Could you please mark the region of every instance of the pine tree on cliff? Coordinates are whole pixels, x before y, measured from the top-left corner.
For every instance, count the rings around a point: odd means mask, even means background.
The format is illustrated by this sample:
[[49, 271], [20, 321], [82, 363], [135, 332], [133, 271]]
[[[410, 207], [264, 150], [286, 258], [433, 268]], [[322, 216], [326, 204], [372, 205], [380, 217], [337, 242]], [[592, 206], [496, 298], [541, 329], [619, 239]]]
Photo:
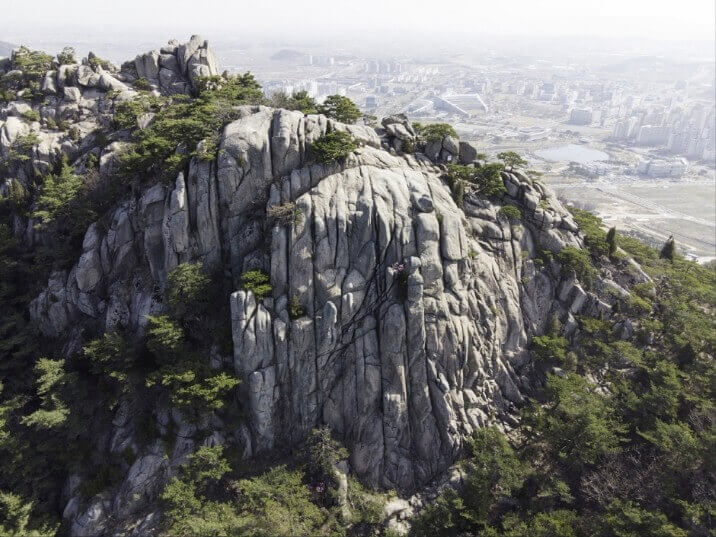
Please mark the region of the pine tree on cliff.
[[608, 245], [608, 250], [610, 258], [616, 253], [617, 246], [616, 227], [611, 227], [608, 231], [606, 236], [606, 240]]

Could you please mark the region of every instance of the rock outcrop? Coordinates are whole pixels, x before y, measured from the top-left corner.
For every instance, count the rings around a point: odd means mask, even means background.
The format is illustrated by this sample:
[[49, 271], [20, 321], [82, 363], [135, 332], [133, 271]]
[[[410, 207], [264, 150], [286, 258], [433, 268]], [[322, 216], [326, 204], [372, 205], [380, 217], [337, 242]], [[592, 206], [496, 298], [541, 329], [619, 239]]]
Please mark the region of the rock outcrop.
[[[501, 200], [467, 195], [463, 207], [456, 206], [438, 163], [453, 161], [468, 150], [449, 137], [427, 148], [428, 155], [399, 154], [416, 136], [405, 117], [386, 118], [380, 132], [365, 126], [343, 125], [323, 116], [245, 105], [222, 133], [217, 159], [210, 161], [196, 159], [170, 184], [156, 182], [130, 196], [86, 232], [81, 255], [69, 271], [55, 272], [31, 306], [31, 314], [46, 335], [59, 338], [68, 353], [81, 347], [83, 326], [100, 332], [118, 329], [141, 335], [148, 315], [164, 312], [161, 294], [170, 271], [180, 263], [201, 261], [208, 270], [228, 274], [235, 291], [223, 298], [230, 303], [233, 353], [226, 358], [242, 381], [236, 393], [247, 419], [238, 429], [211, 434], [204, 442], [236, 443], [247, 460], [275, 449], [298, 445], [312, 428], [327, 424], [350, 450], [350, 470], [371, 485], [412, 492], [443, 474], [459, 456], [466, 434], [489, 423], [509, 427], [523, 398], [534, 386], [527, 343], [556, 315], [569, 328], [580, 311], [601, 311], [609, 305], [561, 271], [556, 262], [535, 262], [541, 252], [582, 245], [573, 219], [544, 186], [515, 171], [501, 175], [507, 192]], [[9, 149], [20, 134], [34, 130], [48, 147], [34, 156], [49, 165], [52, 155], [92, 147], [92, 127], [107, 123], [111, 109], [105, 92], [113, 90], [117, 99], [132, 99], [131, 82], [142, 76], [163, 93], [187, 93], [199, 76], [218, 74], [215, 58], [205, 42], [194, 36], [188, 44], [171, 43], [159, 51], [140, 55], [116, 74], [79, 65], [63, 66], [46, 78], [47, 104], [41, 108], [42, 117], [71, 118], [81, 130], [79, 140], [70, 140], [19, 120], [22, 111], [10, 106], [0, 112], [0, 154]], [[82, 501], [73, 483], [68, 483], [65, 515], [75, 536], [119, 533], [115, 521], [133, 521], [135, 536], [149, 530], [157, 514], [150, 506], [160, 486], [195, 445], [192, 428], [177, 415], [156, 415], [161, 429], [175, 422], [178, 440], [170, 457], [163, 460], [157, 443], [142, 451], [115, 492]], [[309, 146], [330, 130], [347, 130], [362, 146], [341, 163], [316, 164]], [[121, 404], [109, 435], [115, 454], [134, 443], [130, 412]], [[270, 274], [273, 293], [262, 300], [240, 287], [241, 273], [255, 268]], [[296, 208], [298, 217], [288, 224], [266, 218], [272, 207], [288, 204]], [[101, 171], [108, 173], [122, 144], [118, 141], [100, 150]], [[505, 203], [521, 208], [522, 223], [511, 223], [498, 212]]]
[[152, 87], [166, 94], [190, 93], [192, 89], [196, 89], [197, 80], [202, 77], [218, 75], [219, 71], [217, 60], [213, 50], [209, 48], [208, 43], [199, 36], [193, 35], [188, 43], [182, 44], [175, 40], [170, 41], [158, 51], [152, 51], [138, 55], [133, 62], [126, 62], [122, 67], [122, 74], [130, 80], [141, 78], [146, 79]]

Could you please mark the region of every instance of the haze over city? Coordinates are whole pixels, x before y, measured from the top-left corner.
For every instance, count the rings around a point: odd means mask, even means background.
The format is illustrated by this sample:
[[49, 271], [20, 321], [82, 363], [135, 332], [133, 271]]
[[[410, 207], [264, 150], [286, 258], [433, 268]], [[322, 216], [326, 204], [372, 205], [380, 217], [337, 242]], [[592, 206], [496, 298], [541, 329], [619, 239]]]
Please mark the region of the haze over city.
[[715, 256], [714, 174], [714, 1], [689, 0], [676, 6], [671, 2], [606, 0], [575, 3], [564, 0], [543, 2], [509, 1], [490, 4], [449, 0], [438, 5], [427, 1], [395, 2], [211, 2], [200, 10], [189, 1], [124, 2], [122, 11], [109, 3], [82, 0], [64, 4], [40, 1], [45, 17], [36, 19], [37, 4], [11, 0], [0, 28], [0, 40], [55, 52], [70, 44], [81, 56], [91, 51], [118, 64], [149, 48], [157, 49], [170, 38], [184, 39], [197, 32], [212, 43], [222, 66], [230, 72], [252, 71], [268, 94], [304, 90], [319, 100], [332, 93], [348, 95], [366, 112], [379, 117], [403, 111], [416, 121], [443, 121], [454, 124], [460, 135], [490, 153], [511, 148], [525, 153], [529, 161], [562, 196], [599, 212], [605, 219], [657, 244], [672, 233], [680, 237], [685, 253], [705, 260]]

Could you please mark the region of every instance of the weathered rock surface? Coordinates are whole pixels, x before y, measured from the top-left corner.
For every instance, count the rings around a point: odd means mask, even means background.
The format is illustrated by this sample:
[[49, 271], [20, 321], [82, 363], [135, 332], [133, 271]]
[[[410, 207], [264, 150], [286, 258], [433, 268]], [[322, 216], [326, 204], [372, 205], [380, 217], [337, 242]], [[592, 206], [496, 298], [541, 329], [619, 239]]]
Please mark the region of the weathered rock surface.
[[[48, 336], [57, 337], [68, 353], [82, 346], [82, 330], [143, 332], [147, 316], [165, 311], [161, 296], [170, 271], [180, 263], [201, 261], [210, 273], [217, 269], [234, 283], [230, 296], [234, 372], [242, 379], [236, 394], [247, 419], [237, 430], [217, 431], [204, 442], [232, 442], [242, 447], [245, 459], [299, 444], [313, 427], [327, 424], [351, 451], [350, 470], [372, 485], [412, 492], [444, 474], [460, 454], [465, 436], [476, 428], [495, 423], [507, 427], [532, 384], [529, 338], [542, 333], [553, 314], [570, 327], [580, 312], [602, 312], [608, 306], [555, 264], [535, 263], [539, 253], [582, 244], [571, 216], [544, 186], [517, 172], [501, 175], [508, 193], [499, 201], [468, 195], [462, 208], [456, 206], [437, 163], [451, 162], [471, 151], [448, 136], [425, 149], [429, 156], [395, 156], [402, 143], [415, 141], [415, 133], [405, 117], [387, 117], [380, 132], [365, 126], [343, 125], [325, 117], [258, 106], [239, 107], [239, 119], [224, 127], [216, 160], [194, 160], [171, 184], [152, 183], [115, 206], [103, 220], [87, 228], [80, 256], [70, 270], [54, 272], [31, 306], [31, 315]], [[81, 131], [78, 141], [21, 120], [22, 109], [9, 107], [0, 112], [0, 155], [7, 155], [18, 137], [33, 131], [42, 139], [32, 159], [47, 166], [59, 152], [71, 154], [92, 143], [89, 132], [108, 121], [113, 105], [105, 92], [115, 89], [116, 99], [133, 98], [128, 84], [142, 76], [165, 93], [186, 92], [199, 77], [218, 73], [214, 56], [204, 41], [195, 36], [185, 45], [171, 42], [159, 51], [140, 55], [118, 74], [92, 70], [87, 65], [61, 66], [47, 78], [44, 117], [71, 118]], [[172, 422], [179, 432], [172, 457], [162, 459], [158, 445], [141, 450], [118, 488], [84, 502], [69, 482], [65, 512], [73, 535], [146, 535], [158, 518], [152, 504], [161, 485], [195, 446], [194, 427], [165, 412], [156, 414], [159, 429], [167, 430]], [[329, 130], [347, 130], [362, 146], [341, 163], [316, 164], [309, 146]], [[109, 435], [112, 453], [137, 445], [129, 411], [121, 404]], [[242, 272], [259, 268], [270, 275], [274, 294], [262, 301], [239, 287]], [[265, 218], [268, 208], [291, 202], [301, 213], [290, 226]], [[100, 173], [110, 174], [123, 143], [117, 140], [99, 151]], [[512, 224], [497, 213], [505, 202], [521, 208], [522, 225]], [[395, 513], [409, 510], [400, 501], [391, 507]], [[300, 316], [288, 304], [299, 302]]]
[[172, 40], [158, 52], [152, 51], [138, 55], [133, 62], [127, 62], [122, 67], [122, 74], [132, 81], [141, 78], [146, 79], [152, 87], [166, 94], [189, 93], [192, 89], [196, 89], [196, 84], [201, 77], [213, 76], [219, 74], [217, 59], [213, 51], [200, 36], [193, 35], [188, 43], [180, 45], [176, 40]]

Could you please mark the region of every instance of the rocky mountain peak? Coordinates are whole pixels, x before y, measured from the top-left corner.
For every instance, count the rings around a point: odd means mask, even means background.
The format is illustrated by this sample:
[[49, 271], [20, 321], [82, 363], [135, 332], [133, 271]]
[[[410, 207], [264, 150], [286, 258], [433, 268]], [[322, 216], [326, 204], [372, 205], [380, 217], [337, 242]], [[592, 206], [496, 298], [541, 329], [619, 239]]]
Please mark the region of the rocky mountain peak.
[[[174, 443], [169, 452], [160, 440], [141, 444], [134, 415], [140, 403], [128, 393], [121, 396], [99, 443], [113, 456], [130, 450], [136, 456], [115, 486], [88, 499], [80, 495], [78, 474], [68, 478], [63, 512], [74, 536], [133, 534], [142, 536], [156, 521], [158, 489], [198, 445], [232, 445], [244, 461], [300, 446], [312, 429], [325, 425], [348, 447], [350, 471], [372, 486], [412, 493], [444, 474], [461, 454], [467, 435], [490, 424], [509, 430], [522, 403], [538, 382], [528, 346], [530, 339], [544, 333], [551, 318], [559, 319], [566, 335], [575, 330], [579, 313], [608, 317], [614, 297], [599, 289], [621, 287], [603, 277], [589, 289], [555, 260], [564, 247], [581, 248], [584, 243], [572, 216], [543, 184], [518, 170], [499, 170], [496, 194], [483, 195], [468, 182], [464, 198], [458, 199], [450, 165], [460, 162], [468, 174], [480, 169], [476, 148], [448, 133], [425, 143], [422, 151], [414, 151], [420, 135], [404, 115], [383, 118], [380, 128], [345, 124], [322, 115], [252, 104], [231, 107], [232, 119], [216, 135], [216, 151], [207, 158], [194, 154], [170, 181], [151, 176], [135, 182], [83, 231], [80, 250], [67, 266], [55, 270], [28, 306], [31, 316], [46, 338], [56, 342], [65, 355], [82, 354], [89, 334], [125, 333], [131, 341], [142, 341], [150, 318], [168, 314], [164, 292], [176, 267], [199, 263], [220, 292], [213, 310], [224, 313], [230, 330], [230, 349], [213, 344], [199, 358], [241, 380], [229, 399], [242, 410], [243, 420], [234, 426], [209, 411], [193, 422], [171, 407], [157, 403], [148, 413], [155, 428]], [[26, 159], [15, 160], [0, 192], [7, 197], [16, 182], [31, 191], [35, 174], [49, 173], [64, 154], [77, 174], [90, 169], [94, 158], [98, 177], [112, 178], [132, 141], [127, 128], [116, 128], [118, 105], [149, 96], [194, 95], [203, 79], [220, 75], [215, 56], [205, 40], [193, 35], [187, 44], [174, 41], [114, 68], [93, 55], [80, 63], [53, 66], [41, 79], [42, 103], [10, 102], [0, 110], [0, 156], [10, 162], [18, 152], [18, 142], [34, 136]], [[313, 144], [331, 132], [346, 132], [358, 147], [343, 160], [318, 162]], [[12, 233], [29, 248], [52, 241], [30, 216], [16, 216]], [[268, 276], [269, 288], [259, 292], [246, 283], [249, 272]], [[146, 109], [132, 128], [141, 133], [159, 112]], [[2, 76], [15, 69], [11, 59], [0, 64]]]

